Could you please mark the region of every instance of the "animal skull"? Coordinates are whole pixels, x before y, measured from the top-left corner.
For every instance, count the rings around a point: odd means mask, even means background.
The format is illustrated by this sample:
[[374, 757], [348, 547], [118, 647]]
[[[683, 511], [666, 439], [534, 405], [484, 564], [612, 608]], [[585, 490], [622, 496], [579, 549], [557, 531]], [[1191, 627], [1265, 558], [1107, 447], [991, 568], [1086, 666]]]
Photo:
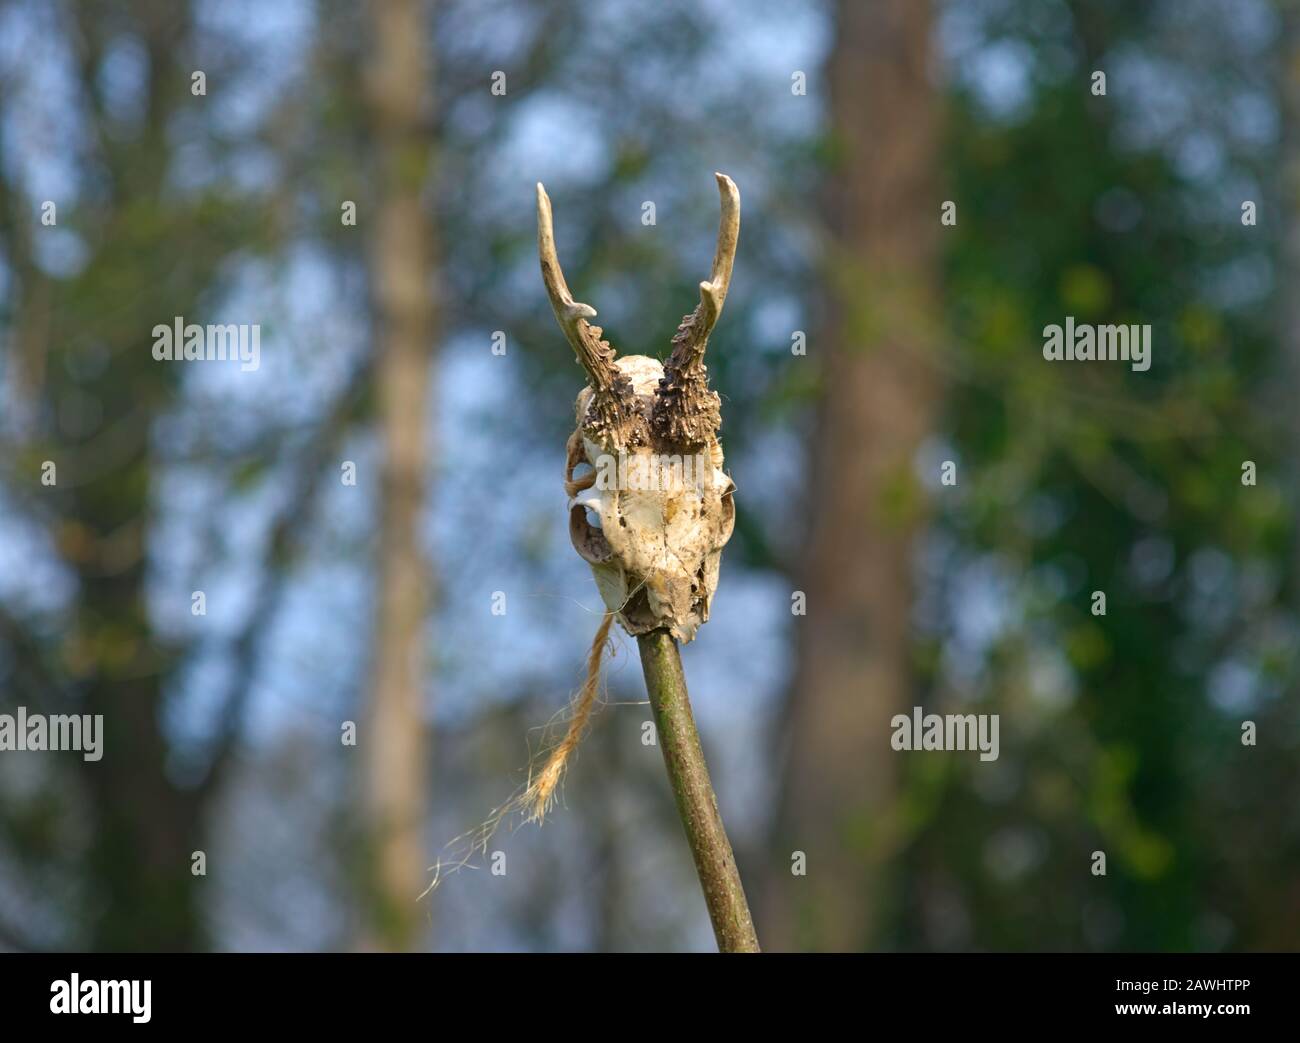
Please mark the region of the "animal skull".
[[[541, 183], [537, 187], [539, 249], [543, 279], [556, 317], [590, 380], [576, 400], [577, 428], [568, 443], [565, 482], [570, 498], [570, 536], [576, 550], [589, 563], [605, 605], [633, 636], [666, 627], [678, 641], [689, 642], [707, 617], [719, 574], [721, 551], [734, 530], [734, 484], [723, 469], [723, 452], [717, 436], [721, 421], [719, 396], [709, 389], [703, 358], [709, 334], [723, 307], [733, 266], [739, 227], [739, 193], [727, 176], [716, 174], [723, 212], [710, 280], [700, 283], [700, 305], [680, 323], [666, 364], [645, 356], [619, 356], [589, 321], [597, 312], [572, 298], [556, 255], [550, 202]], [[593, 469], [576, 480], [572, 472], [584, 463]]]

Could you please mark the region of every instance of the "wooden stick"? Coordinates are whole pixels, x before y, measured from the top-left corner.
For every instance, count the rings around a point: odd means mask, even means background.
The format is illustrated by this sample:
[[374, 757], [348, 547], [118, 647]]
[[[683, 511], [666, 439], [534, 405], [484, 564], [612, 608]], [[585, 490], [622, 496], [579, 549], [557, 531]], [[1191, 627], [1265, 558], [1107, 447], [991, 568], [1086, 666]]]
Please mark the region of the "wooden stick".
[[731, 845], [723, 826], [692, 713], [677, 643], [666, 629], [658, 629], [638, 637], [640, 655], [663, 756], [679, 812], [691, 849], [720, 952], [760, 952], [759, 944]]

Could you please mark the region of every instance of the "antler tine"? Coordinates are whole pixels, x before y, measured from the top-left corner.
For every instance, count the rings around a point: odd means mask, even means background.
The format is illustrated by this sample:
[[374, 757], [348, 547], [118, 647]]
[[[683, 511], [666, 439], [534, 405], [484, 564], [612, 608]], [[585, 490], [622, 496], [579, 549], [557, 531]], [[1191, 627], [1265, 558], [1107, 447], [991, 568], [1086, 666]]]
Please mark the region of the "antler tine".
[[703, 327], [700, 338], [706, 339], [722, 310], [728, 290], [738, 242], [740, 218], [740, 200], [737, 187], [729, 177], [721, 173], [715, 173], [720, 195], [721, 213], [717, 243], [709, 281], [700, 284]]
[[538, 246], [543, 280], [557, 321], [598, 391], [610, 391], [614, 384], [613, 360], [616, 356], [612, 346], [600, 339], [601, 330], [587, 322], [598, 314], [590, 305], [574, 301], [558, 259], [554, 237], [551, 203], [541, 182], [537, 186]]
[[721, 215], [716, 249], [709, 281], [700, 282], [700, 303], [692, 313], [684, 318], [673, 340], [673, 350], [666, 364], [656, 397], [652, 422], [661, 439], [672, 444], [706, 444], [715, 434], [721, 422], [719, 397], [708, 388], [707, 372], [703, 363], [708, 337], [722, 310], [728, 290], [738, 241], [740, 214], [739, 192], [733, 181], [724, 174], [716, 173], [721, 202]]
[[733, 181], [723, 173], [715, 173], [721, 201], [721, 215], [716, 248], [709, 280], [700, 283], [700, 303], [694, 311], [684, 319], [674, 339], [670, 364], [679, 371], [693, 370], [701, 363], [709, 335], [722, 310], [728, 290], [738, 241], [740, 217], [740, 201], [738, 189]]

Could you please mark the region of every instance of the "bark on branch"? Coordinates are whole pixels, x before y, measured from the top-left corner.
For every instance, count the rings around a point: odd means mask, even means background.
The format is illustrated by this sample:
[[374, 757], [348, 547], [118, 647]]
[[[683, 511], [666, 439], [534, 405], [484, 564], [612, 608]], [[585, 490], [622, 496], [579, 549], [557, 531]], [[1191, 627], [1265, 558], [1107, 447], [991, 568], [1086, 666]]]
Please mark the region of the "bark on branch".
[[677, 643], [664, 628], [637, 637], [640, 655], [663, 756], [679, 813], [690, 845], [720, 952], [760, 952], [759, 945], [732, 849], [723, 825], [692, 713]]

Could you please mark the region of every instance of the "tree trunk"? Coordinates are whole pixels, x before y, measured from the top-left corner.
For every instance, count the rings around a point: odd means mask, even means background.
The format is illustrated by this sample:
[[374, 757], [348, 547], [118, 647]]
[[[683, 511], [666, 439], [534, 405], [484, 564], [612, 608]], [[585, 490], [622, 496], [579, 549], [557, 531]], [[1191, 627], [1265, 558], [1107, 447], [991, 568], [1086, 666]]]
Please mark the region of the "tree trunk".
[[363, 815], [368, 835], [369, 905], [364, 945], [377, 948], [404, 949], [414, 944], [423, 913], [415, 900], [424, 888], [427, 853], [423, 838], [427, 766], [427, 737], [423, 717], [422, 686], [428, 567], [419, 545], [419, 516], [424, 496], [428, 427], [426, 415], [434, 325], [433, 234], [421, 198], [427, 183], [431, 152], [425, 103], [430, 82], [426, 6], [419, 0], [375, 0], [368, 9], [373, 38], [367, 89], [377, 181], [375, 214], [359, 216], [359, 223], [370, 228], [372, 294], [376, 332], [378, 398], [383, 444], [376, 631], [371, 689], [359, 748], [363, 758]]
[[[207, 796], [176, 781], [167, 771], [172, 752], [163, 727], [166, 686], [173, 680], [174, 652], [155, 634], [148, 610], [146, 540], [149, 536], [150, 492], [154, 468], [149, 438], [160, 405], [174, 394], [174, 377], [138, 349], [138, 335], [165, 314], [188, 314], [211, 273], [207, 251], [195, 250], [183, 265], [168, 255], [173, 232], [164, 221], [146, 224], [128, 219], [124, 200], [160, 198], [171, 149], [167, 132], [172, 113], [188, 88], [188, 73], [176, 56], [185, 53], [192, 26], [188, 15], [156, 2], [138, 7], [136, 28], [147, 51], [146, 116], [141, 136], [104, 155], [115, 212], [93, 244], [91, 258], [77, 279], [61, 285], [53, 300], [49, 344], [66, 353], [92, 321], [115, 363], [84, 389], [105, 411], [95, 433], [60, 444], [52, 451], [61, 459], [57, 507], [65, 557], [76, 572], [79, 595], [70, 643], [84, 657], [71, 670], [85, 701], [79, 712], [103, 717], [101, 760], [79, 761], [89, 800], [86, 931], [89, 947], [102, 951], [182, 952], [203, 949], [209, 941], [201, 913], [201, 878], [193, 875], [191, 857], [203, 844]], [[97, 8], [76, 9], [76, 25], [92, 54], [103, 54], [112, 16]], [[119, 309], [105, 320], [87, 313], [84, 301], [107, 282], [109, 272], [132, 273], [125, 283], [117, 279]], [[123, 465], [105, 469], [98, 440], [114, 431]], [[64, 366], [52, 367], [45, 394], [54, 401], [65, 389]], [[89, 63], [79, 68], [82, 96], [95, 97], [94, 68]]]
[[[806, 595], [806, 617], [796, 617], [797, 663], [786, 730], [787, 760], [763, 933], [769, 949], [810, 948], [841, 951], [863, 948], [880, 935], [879, 905], [890, 895], [884, 862], [889, 852], [899, 759], [890, 746], [890, 718], [913, 705], [909, 636], [912, 548], [922, 517], [922, 496], [914, 469], [915, 452], [932, 427], [937, 392], [930, 330], [935, 322], [936, 244], [941, 205], [932, 189], [937, 163], [937, 106], [929, 75], [931, 16], [927, 0], [840, 1], [836, 39], [828, 67], [833, 161], [828, 183], [825, 361], [811, 465], [813, 516], [798, 584]], [[805, 853], [806, 876], [791, 872], [796, 850]]]

